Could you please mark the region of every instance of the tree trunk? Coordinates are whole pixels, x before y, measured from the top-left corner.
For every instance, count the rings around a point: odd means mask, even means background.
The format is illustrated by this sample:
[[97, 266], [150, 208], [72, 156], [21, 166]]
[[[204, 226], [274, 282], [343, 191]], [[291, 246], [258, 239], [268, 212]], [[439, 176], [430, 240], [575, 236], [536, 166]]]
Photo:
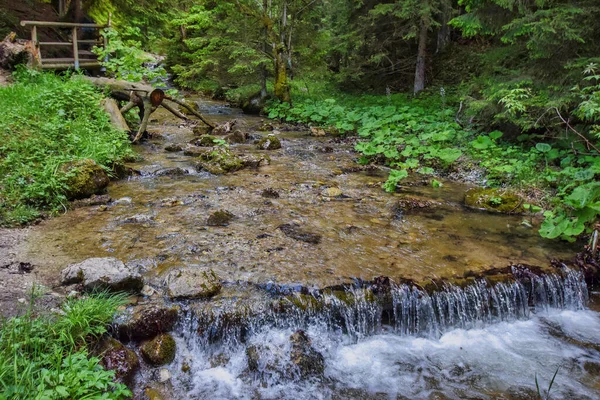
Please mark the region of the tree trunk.
[[420, 29], [418, 45], [418, 51], [415, 71], [414, 88], [414, 95], [416, 95], [425, 88], [425, 68], [428, 27], [429, 24], [425, 21], [422, 21]]
[[[268, 73], [266, 65], [261, 64], [261, 90], [260, 95], [261, 99], [265, 100], [268, 94], [267, 91], [267, 81]], [[266, 55], [268, 51], [268, 42], [267, 44], [269, 34], [269, 30], [267, 25], [265, 25], [263, 31], [263, 51]], [[268, 0], [263, 0], [263, 5], [264, 19], [267, 20]]]
[[285, 51], [285, 45], [281, 44], [277, 44], [274, 49], [274, 56], [275, 78], [275, 90], [274, 88], [275, 96], [282, 102], [291, 103], [291, 98], [289, 86], [287, 80], [287, 69]]
[[440, 53], [444, 51], [450, 40], [450, 28], [448, 24], [450, 20], [452, 10], [451, 5], [448, 1], [443, 1], [440, 8], [441, 15], [440, 18], [440, 26], [437, 35], [437, 40], [436, 53]]

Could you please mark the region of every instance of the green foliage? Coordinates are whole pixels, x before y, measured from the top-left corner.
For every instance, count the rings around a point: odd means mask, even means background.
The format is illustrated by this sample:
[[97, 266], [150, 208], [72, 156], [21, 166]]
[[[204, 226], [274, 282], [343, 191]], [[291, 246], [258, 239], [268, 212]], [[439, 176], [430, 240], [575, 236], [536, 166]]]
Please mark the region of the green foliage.
[[[154, 57], [141, 50], [142, 44], [134, 39], [123, 39], [119, 33], [113, 28], [105, 28], [102, 32], [102, 36], [107, 39], [108, 46], [104, 47], [95, 47], [93, 50], [98, 57], [106, 71], [107, 75], [120, 79], [134, 82], [143, 80], [152, 81], [158, 79], [166, 79], [166, 70], [161, 65], [153, 69], [144, 66], [145, 63], [155, 62]], [[127, 29], [130, 36], [137, 36], [133, 33], [140, 31], [136, 28], [131, 27]]]
[[59, 172], [59, 166], [70, 161], [90, 158], [108, 169], [115, 161], [132, 154], [126, 134], [117, 131], [112, 128], [108, 116], [99, 105], [102, 95], [89, 83], [77, 76], [64, 77], [23, 70], [15, 75], [17, 82], [11, 86], [0, 88], [0, 106], [3, 111], [0, 115], [0, 180], [0, 224], [11, 225], [27, 223], [39, 216], [42, 210], [53, 212], [60, 210], [66, 202], [65, 191], [65, 176]]
[[66, 300], [59, 313], [36, 315], [33, 310], [36, 295], [32, 292], [32, 299], [29, 307], [24, 315], [1, 321], [0, 329], [0, 399], [30, 399], [43, 400], [66, 399], [122, 399], [131, 397], [131, 392], [122, 384], [114, 383], [114, 372], [104, 370], [99, 364], [99, 359], [92, 357], [88, 358], [86, 347], [87, 341], [97, 338], [106, 332], [106, 327], [112, 320], [117, 308], [125, 303], [125, 295], [96, 294], [79, 300]]

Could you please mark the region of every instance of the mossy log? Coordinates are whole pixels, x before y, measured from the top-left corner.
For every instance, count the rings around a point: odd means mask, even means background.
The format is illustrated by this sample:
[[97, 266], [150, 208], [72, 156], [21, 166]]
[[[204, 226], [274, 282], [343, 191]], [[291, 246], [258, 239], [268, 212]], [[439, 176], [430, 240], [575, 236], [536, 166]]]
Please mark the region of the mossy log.
[[188, 118], [167, 102], [174, 103], [184, 108], [190, 113], [195, 116], [212, 129], [216, 126], [184, 101], [175, 98], [165, 93], [160, 89], [156, 89], [149, 85], [144, 84], [106, 78], [86, 77], [93, 85], [102, 88], [108, 88], [113, 98], [120, 100], [128, 101], [128, 103], [120, 109], [120, 113], [123, 115], [128, 111], [136, 107], [140, 109], [139, 113], [141, 122], [137, 132], [132, 141], [135, 143], [139, 140], [145, 131], [151, 115], [157, 108], [161, 106], [179, 118], [184, 119]]

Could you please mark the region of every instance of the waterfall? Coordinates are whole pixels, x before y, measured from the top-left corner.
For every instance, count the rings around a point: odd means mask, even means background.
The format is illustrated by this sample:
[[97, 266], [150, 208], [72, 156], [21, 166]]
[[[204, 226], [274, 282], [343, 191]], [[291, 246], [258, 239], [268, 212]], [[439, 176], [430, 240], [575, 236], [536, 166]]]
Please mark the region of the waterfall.
[[385, 291], [374, 291], [370, 284], [356, 285], [340, 290], [315, 292], [311, 294], [296, 293], [277, 299], [246, 303], [241, 305], [233, 303], [222, 309], [211, 305], [189, 309], [182, 329], [206, 345], [219, 341], [233, 345], [243, 343], [246, 337], [262, 330], [271, 328], [304, 329], [311, 325], [319, 325], [332, 332], [340, 332], [356, 340], [383, 332], [392, 332], [399, 335], [412, 335], [428, 337], [438, 337], [448, 330], [457, 328], [466, 329], [477, 328], [501, 321], [512, 321], [529, 318], [531, 312], [540, 312], [550, 308], [579, 310], [584, 309], [588, 300], [588, 291], [582, 272], [565, 269], [560, 274], [535, 275], [514, 271], [515, 280], [491, 285], [484, 278], [464, 287], [447, 284], [431, 294], [413, 285], [391, 283]]

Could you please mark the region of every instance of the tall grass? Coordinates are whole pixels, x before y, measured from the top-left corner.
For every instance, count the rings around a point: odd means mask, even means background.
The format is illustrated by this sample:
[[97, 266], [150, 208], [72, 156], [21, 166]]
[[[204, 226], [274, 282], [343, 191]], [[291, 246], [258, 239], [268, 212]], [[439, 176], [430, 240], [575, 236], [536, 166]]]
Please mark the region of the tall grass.
[[53, 74], [26, 70], [20, 70], [15, 74], [16, 84], [0, 88], [0, 172], [0, 225], [12, 225], [26, 223], [38, 217], [41, 211], [54, 212], [61, 209], [66, 202], [65, 191], [65, 178], [58, 167], [69, 161], [89, 158], [108, 168], [113, 162], [131, 153], [127, 135], [112, 128], [108, 116], [99, 105], [102, 94], [79, 76], [57, 76]]
[[118, 307], [124, 304], [125, 295], [96, 294], [77, 300], [67, 300], [58, 313], [35, 315], [34, 308], [35, 294], [32, 293], [31, 303], [24, 315], [3, 320], [0, 326], [0, 399], [81, 399], [88, 398], [121, 399], [131, 396], [125, 385], [113, 383], [114, 372], [105, 370], [100, 366], [98, 358], [88, 357], [87, 342], [99, 337], [106, 332], [106, 326], [111, 322]]

